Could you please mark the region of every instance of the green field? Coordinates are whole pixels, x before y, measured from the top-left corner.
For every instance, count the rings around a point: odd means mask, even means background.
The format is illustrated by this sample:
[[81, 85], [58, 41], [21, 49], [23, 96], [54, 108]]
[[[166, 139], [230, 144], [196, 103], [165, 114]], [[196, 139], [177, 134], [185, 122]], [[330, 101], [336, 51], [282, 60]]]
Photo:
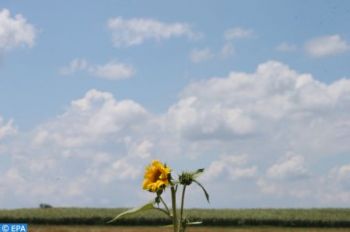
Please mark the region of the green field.
[[[92, 226], [30, 226], [29, 229], [30, 232], [173, 232], [172, 228], [150, 227], [114, 227]], [[347, 228], [294, 228], [258, 227], [234, 228], [224, 227], [198, 227], [194, 228], [189, 228], [187, 232], [347, 232], [350, 230]]]
[[[236, 209], [238, 210], [229, 209], [205, 210], [197, 209], [186, 210], [187, 215], [194, 220], [201, 220], [204, 226], [236, 227], [249, 226], [308, 227], [350, 228], [350, 209]], [[84, 208], [52, 208], [48, 209], [27, 209], [5, 210], [0, 210], [0, 222], [25, 222], [34, 225], [106, 225], [106, 222], [125, 209], [106, 209]], [[155, 211], [151, 211], [118, 220], [112, 225], [124, 226], [133, 225], [146, 226], [153, 226], [172, 224], [169, 220], [159, 213]]]

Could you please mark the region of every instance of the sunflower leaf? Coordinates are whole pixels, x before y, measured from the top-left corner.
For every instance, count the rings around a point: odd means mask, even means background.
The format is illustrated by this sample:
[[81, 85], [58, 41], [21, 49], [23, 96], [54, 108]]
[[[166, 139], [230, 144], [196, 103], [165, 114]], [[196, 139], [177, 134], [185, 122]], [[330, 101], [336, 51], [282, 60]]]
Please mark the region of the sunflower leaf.
[[206, 190], [203, 185], [196, 180], [193, 180], [195, 183], [201, 187], [203, 191], [208, 202], [209, 203], [210, 203], [209, 199], [209, 195], [207, 191]]
[[172, 215], [167, 211], [161, 208], [154, 208], [152, 209], [157, 210], [165, 214], [169, 217], [172, 218]]
[[154, 206], [155, 202], [153, 199], [152, 201], [146, 204], [139, 207], [136, 207], [121, 213], [111, 220], [106, 223], [110, 223], [115, 221], [121, 218], [121, 217], [128, 216], [141, 212], [147, 210], [153, 209], [155, 208]]
[[192, 178], [194, 179], [198, 178], [204, 171], [204, 168], [200, 168], [202, 169], [199, 169], [194, 172], [193, 171]]

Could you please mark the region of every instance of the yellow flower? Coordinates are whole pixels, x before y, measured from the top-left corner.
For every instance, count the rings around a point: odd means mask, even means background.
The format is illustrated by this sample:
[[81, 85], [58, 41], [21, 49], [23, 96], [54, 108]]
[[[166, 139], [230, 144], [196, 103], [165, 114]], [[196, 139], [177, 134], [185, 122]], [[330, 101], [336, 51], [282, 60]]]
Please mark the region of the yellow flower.
[[143, 185], [143, 189], [153, 192], [156, 192], [163, 189], [168, 185], [169, 185], [169, 180], [170, 172], [171, 172], [170, 168], [163, 164], [159, 161], [158, 160], [154, 160], [150, 165], [146, 167], [146, 172], [145, 170]]

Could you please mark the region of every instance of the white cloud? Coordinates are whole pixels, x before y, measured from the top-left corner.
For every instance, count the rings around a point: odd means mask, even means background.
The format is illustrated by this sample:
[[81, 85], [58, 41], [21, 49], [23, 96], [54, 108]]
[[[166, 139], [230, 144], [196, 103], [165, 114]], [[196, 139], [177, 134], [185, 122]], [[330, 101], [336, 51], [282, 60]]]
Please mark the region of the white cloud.
[[105, 164], [105, 168], [101, 169], [101, 167], [93, 168], [95, 169], [90, 169], [88, 175], [91, 175], [91, 177], [98, 179], [100, 183], [105, 184], [109, 184], [114, 181], [122, 181], [126, 180], [129, 181], [133, 180], [137, 178], [141, 175], [141, 171], [139, 166], [135, 166], [125, 159], [122, 158], [115, 161], [110, 164]]
[[328, 35], [312, 39], [305, 44], [305, 49], [308, 54], [313, 57], [320, 58], [339, 54], [347, 52], [350, 50], [350, 46], [340, 35], [336, 34], [334, 35]]
[[[171, 108], [169, 113], [175, 118], [172, 124], [179, 133], [188, 139], [200, 140], [207, 139], [230, 139], [249, 138], [254, 141], [262, 141], [261, 136], [277, 140], [275, 144], [285, 144], [288, 140], [288, 146], [297, 153], [318, 155], [348, 151], [349, 147], [344, 141], [350, 133], [349, 128], [348, 112], [344, 107], [350, 107], [349, 94], [349, 80], [340, 80], [328, 85], [315, 80], [308, 74], [299, 74], [285, 65], [275, 61], [272, 61], [259, 65], [256, 72], [251, 74], [243, 73], [231, 73], [227, 78], [216, 78], [191, 84], [183, 91], [181, 101]], [[226, 117], [227, 112], [236, 112], [237, 117], [233, 117], [236, 120], [228, 120], [232, 117]], [[261, 135], [259, 140], [254, 139], [256, 135]], [[260, 145], [266, 147], [267, 143]]]
[[[310, 186], [315, 186], [320, 183], [317, 179], [313, 179], [313, 182], [309, 180], [293, 181], [278, 181], [269, 179], [259, 178], [257, 182], [257, 186], [259, 187], [261, 194], [272, 196], [276, 199], [280, 198], [286, 201], [290, 200], [292, 201], [297, 201], [297, 203], [289, 204], [293, 207], [303, 207], [301, 206], [308, 207], [306, 206], [312, 207], [311, 206], [316, 203], [312, 200], [316, 199], [317, 192], [311, 189], [310, 190]], [[317, 205], [319, 207], [324, 206], [322, 200], [318, 199], [316, 206]], [[303, 198], [305, 200], [301, 202]], [[312, 201], [309, 200], [311, 197]]]
[[113, 62], [109, 62], [109, 63], [102, 65], [98, 65], [94, 67], [93, 67], [88, 71], [92, 74], [91, 75], [99, 77], [104, 79], [115, 80], [125, 79], [129, 78], [134, 75], [134, 69], [129, 65], [121, 63]]
[[[70, 108], [62, 115], [55, 120], [39, 127], [35, 133], [34, 140], [36, 144], [53, 143], [63, 147], [80, 147], [92, 143], [99, 143], [100, 140], [107, 139], [110, 134], [118, 134], [119, 132], [123, 133], [123, 130], [132, 129], [136, 129], [139, 124], [140, 127], [147, 117], [147, 111], [140, 105], [130, 100], [126, 100], [118, 102], [114, 98], [112, 94], [95, 90], [89, 90], [83, 98], [71, 102]], [[65, 127], [70, 124], [69, 128]]]
[[[296, 116], [304, 111], [310, 113], [322, 109], [326, 109], [333, 106], [339, 100], [348, 103], [347, 97], [349, 94], [348, 86], [350, 82], [349, 79], [339, 80], [329, 85], [327, 85], [316, 80], [309, 74], [299, 74], [284, 64], [274, 61], [270, 61], [258, 66], [256, 72], [251, 74], [235, 72], [230, 73], [228, 77], [220, 78], [215, 78], [191, 84], [185, 88], [182, 94], [182, 105], [186, 106], [188, 105], [203, 106], [213, 108], [214, 106], [240, 110], [244, 115], [274, 119], [279, 119], [283, 117], [289, 117]], [[190, 101], [185, 102], [185, 99], [194, 99]], [[344, 89], [339, 87], [344, 85]]]
[[[320, 183], [320, 177], [326, 174], [313, 169], [307, 169], [303, 156], [299, 155], [282, 156], [291, 150], [298, 154], [307, 154], [308, 158], [307, 166], [312, 167], [313, 163], [318, 163], [331, 156], [335, 159], [343, 159], [337, 155], [350, 152], [350, 147], [346, 141], [350, 138], [350, 123], [349, 119], [350, 111], [350, 79], [341, 79], [329, 84], [323, 83], [315, 79], [309, 74], [298, 73], [284, 64], [274, 61], [269, 61], [259, 65], [256, 71], [252, 73], [232, 72], [226, 77], [216, 77], [192, 83], [186, 87], [181, 94], [178, 102], [170, 107], [167, 114], [168, 128], [183, 140], [198, 144], [191, 153], [197, 152], [199, 156], [212, 157], [213, 161], [208, 167], [206, 171], [213, 179], [222, 176], [238, 176], [233, 171], [229, 172], [226, 165], [233, 167], [228, 161], [222, 161], [213, 154], [238, 152], [247, 154], [255, 163], [243, 168], [243, 173], [253, 173], [267, 166], [266, 175], [258, 178], [255, 174], [257, 189], [250, 191], [259, 191], [272, 197], [276, 196], [281, 197], [286, 196], [291, 203], [295, 199], [308, 205], [328, 205], [322, 202], [326, 195], [318, 195], [313, 202], [309, 200], [315, 191], [328, 193], [327, 198], [332, 199], [326, 202], [338, 205], [348, 199], [344, 193], [341, 197], [344, 201], [337, 201], [331, 197], [331, 191], [327, 188], [316, 188]], [[239, 112], [240, 117], [233, 121], [223, 115], [230, 111]], [[270, 164], [270, 160], [278, 160], [276, 164]], [[333, 188], [340, 190], [340, 184]], [[237, 127], [230, 131], [231, 125]], [[315, 190], [309, 188], [314, 185]], [[183, 141], [182, 146], [187, 146]]]
[[176, 104], [169, 108], [167, 117], [169, 125], [167, 126], [178, 132], [187, 139], [199, 140], [204, 139], [216, 139], [214, 138], [223, 139], [232, 137], [238, 137], [248, 135], [254, 132], [255, 126], [253, 120], [240, 109], [238, 108], [230, 108], [221, 106], [219, 103], [211, 106], [202, 104], [201, 99], [194, 97], [187, 97], [182, 99]]
[[190, 54], [190, 58], [193, 63], [198, 63], [210, 60], [214, 56], [210, 49], [209, 48], [205, 48], [203, 49], [196, 49], [192, 50]]
[[234, 27], [236, 28], [231, 28], [226, 30], [224, 34], [224, 38], [227, 40], [232, 40], [245, 38], [249, 38], [253, 36], [254, 35], [254, 31], [253, 30], [239, 27]]
[[[263, 194], [284, 198], [301, 199], [307, 199], [310, 197], [315, 198], [317, 193], [309, 188], [314, 185], [318, 187], [320, 181], [319, 177], [312, 177], [309, 170], [305, 166], [305, 160], [303, 156], [291, 152], [287, 152], [287, 154], [281, 158], [271, 166], [267, 170], [265, 175], [261, 175], [257, 180], [256, 183], [259, 188], [260, 192]], [[303, 204], [297, 206], [293, 206], [296, 207], [304, 205]]]
[[[68, 204], [96, 206], [115, 205], [128, 206], [136, 204], [139, 198], [128, 199], [130, 192], [141, 192], [142, 174], [145, 165], [152, 159], [160, 159], [168, 163], [176, 172], [204, 167], [206, 171], [204, 176], [210, 192], [214, 192], [213, 207], [238, 205], [242, 207], [271, 206], [281, 207], [312, 206], [339, 206], [350, 201], [347, 186], [348, 167], [345, 156], [350, 152], [349, 140], [350, 136], [350, 79], [343, 79], [330, 83], [322, 83], [309, 74], [300, 73], [277, 61], [269, 61], [259, 65], [254, 72], [232, 72], [223, 77], [215, 77], [193, 82], [184, 88], [177, 101], [170, 106], [166, 112], [153, 114], [138, 103], [128, 99], [118, 100], [109, 92], [91, 90], [79, 99], [73, 100], [62, 114], [37, 126], [34, 130], [6, 139], [6, 152], [1, 152], [17, 166], [2, 166], [3, 172], [13, 179], [13, 183], [0, 180], [2, 205], [6, 207], [21, 204], [31, 206], [40, 199], [58, 205]], [[12, 189], [18, 184], [22, 187], [17, 189], [15, 202]], [[114, 197], [117, 191], [123, 202]], [[60, 199], [53, 198], [60, 193]], [[233, 196], [231, 201], [224, 200]], [[70, 189], [66, 194], [63, 189]], [[345, 164], [338, 167], [339, 162]]]
[[130, 65], [113, 61], [101, 65], [97, 65], [89, 64], [87, 60], [83, 58], [76, 58], [71, 61], [69, 65], [60, 69], [61, 75], [72, 75], [78, 72], [85, 72], [90, 75], [96, 77], [103, 79], [112, 80], [119, 80], [131, 78], [135, 72], [134, 68]]
[[151, 157], [151, 152], [154, 146], [154, 144], [150, 141], [148, 140], [144, 140], [135, 146], [133, 148], [131, 152], [133, 155], [133, 153], [137, 156], [144, 159], [147, 158]]
[[213, 161], [210, 165], [206, 170], [204, 178], [206, 180], [211, 180], [220, 178], [222, 180], [227, 178], [224, 177], [228, 177], [228, 179], [235, 180], [242, 179], [251, 178], [255, 176], [257, 172], [257, 166], [251, 166], [247, 167], [246, 162], [247, 164], [247, 155], [223, 155], [217, 160]]
[[120, 179], [136, 179], [140, 174], [141, 176], [141, 170], [136, 168], [131, 164], [130, 164], [124, 160], [116, 160], [118, 161], [114, 162], [112, 166], [115, 171], [114, 173], [118, 173], [118, 175], [114, 174]]
[[277, 51], [284, 52], [293, 52], [297, 50], [297, 46], [295, 44], [291, 44], [286, 42], [283, 42], [277, 46], [276, 49]]
[[308, 172], [306, 168], [305, 167], [304, 161], [304, 157], [300, 155], [297, 155], [292, 153], [288, 153], [283, 159], [270, 167], [267, 171], [267, 175], [269, 178], [276, 179], [295, 179], [304, 178], [308, 176]]
[[17, 133], [17, 129], [16, 128], [13, 124], [13, 120], [10, 120], [6, 122], [5, 121], [0, 115], [0, 140], [10, 135], [16, 134]]
[[[83, 206], [96, 204], [102, 196], [106, 198], [103, 204], [107, 206], [112, 204], [115, 193], [122, 194], [132, 191], [129, 186], [135, 186], [138, 190], [144, 164], [148, 162], [149, 157], [154, 146], [152, 140], [143, 138], [142, 134], [147, 126], [150, 116], [142, 106], [130, 100], [117, 101], [111, 93], [94, 90], [90, 90], [82, 98], [72, 101], [65, 112], [45, 123], [40, 124], [32, 131], [25, 133], [21, 132], [7, 143], [6, 152], [0, 152], [13, 162], [17, 163], [16, 168], [1, 166], [8, 175], [7, 180], [0, 181], [2, 200], [4, 207], [13, 207], [13, 201], [9, 200], [12, 196], [20, 199], [15, 203], [29, 207], [34, 207], [40, 202], [44, 201], [54, 205], [65, 206], [70, 205]], [[95, 193], [96, 188], [104, 189], [103, 193]], [[129, 206], [129, 201], [122, 203], [113, 203], [113, 205], [125, 204]], [[53, 197], [60, 194], [59, 199]], [[15, 187], [18, 183], [22, 187]], [[118, 187], [122, 185], [123, 191]]]
[[29, 171], [36, 173], [41, 173], [47, 169], [49, 168], [52, 169], [57, 165], [57, 161], [52, 157], [48, 156], [43, 156], [39, 159], [31, 160], [27, 163]]
[[10, 11], [7, 9], [2, 9], [0, 12], [0, 50], [10, 50], [10, 49], [25, 45], [30, 47], [34, 45], [35, 40], [36, 36], [36, 30], [34, 26], [28, 23], [26, 19], [22, 15], [18, 14], [12, 17]]
[[336, 206], [340, 207], [350, 201], [350, 184], [349, 180], [350, 174], [350, 167], [347, 163], [345, 165], [332, 168], [328, 173], [321, 173], [318, 175], [309, 176], [309, 178], [298, 179], [298, 181], [287, 181], [286, 179], [282, 180], [267, 178], [259, 178], [257, 183], [262, 193], [279, 198], [284, 199], [291, 197], [297, 200], [299, 206], [312, 206], [325, 207]]
[[177, 22], [173, 23], [167, 23], [159, 21], [154, 19], [145, 18], [141, 18], [123, 19], [121, 16], [116, 18], [112, 18], [107, 22], [108, 27], [112, 33], [112, 38], [114, 46], [118, 47], [121, 46], [130, 46], [137, 45], [141, 44], [147, 40], [157, 40], [168, 39], [174, 37], [186, 37], [191, 38], [195, 36], [195, 34], [189, 25], [185, 23], [181, 23]]

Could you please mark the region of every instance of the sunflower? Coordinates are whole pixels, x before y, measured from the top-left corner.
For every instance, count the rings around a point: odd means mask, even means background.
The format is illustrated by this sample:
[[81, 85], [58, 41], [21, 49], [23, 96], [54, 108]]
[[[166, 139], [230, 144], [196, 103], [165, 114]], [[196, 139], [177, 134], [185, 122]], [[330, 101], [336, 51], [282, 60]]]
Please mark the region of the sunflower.
[[143, 185], [143, 189], [153, 192], [158, 192], [156, 191], [162, 190], [168, 185], [169, 185], [170, 172], [171, 172], [170, 168], [163, 164], [159, 161], [158, 160], [154, 160], [149, 166], [147, 166], [145, 171]]

